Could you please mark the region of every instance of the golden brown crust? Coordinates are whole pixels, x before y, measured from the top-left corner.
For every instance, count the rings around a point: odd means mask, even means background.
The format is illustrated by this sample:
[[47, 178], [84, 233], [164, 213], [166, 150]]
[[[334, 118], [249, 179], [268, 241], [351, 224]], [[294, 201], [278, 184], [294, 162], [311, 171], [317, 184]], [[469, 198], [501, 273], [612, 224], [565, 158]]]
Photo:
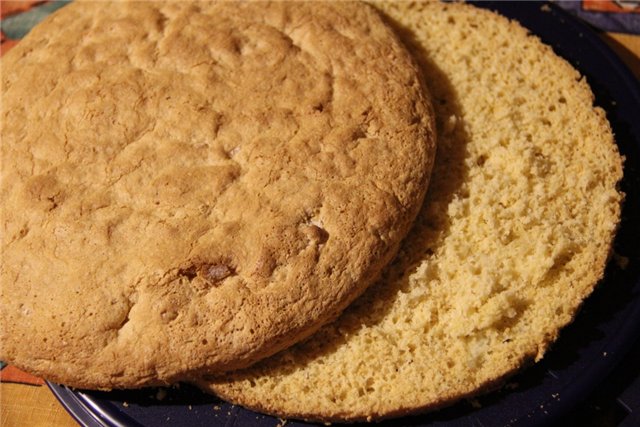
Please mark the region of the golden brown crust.
[[459, 399], [487, 391], [524, 366], [540, 359], [602, 277], [619, 218], [622, 195], [616, 189], [622, 174], [622, 162], [603, 110], [593, 106], [593, 93], [578, 72], [518, 24], [490, 12], [461, 4], [387, 2], [377, 4], [399, 24], [402, 36], [423, 67], [434, 99], [438, 128], [438, 151], [425, 206], [383, 279], [352, 304], [335, 323], [326, 326], [308, 340], [242, 371], [195, 381], [202, 387], [234, 402], [280, 416], [330, 421], [375, 420], [440, 408]]
[[396, 251], [423, 199], [435, 149], [430, 105], [410, 56], [370, 7], [359, 3], [305, 3], [78, 2], [60, 10], [37, 28], [2, 59], [2, 296], [1, 325], [2, 359], [44, 377], [73, 386], [93, 388], [135, 387], [172, 382], [185, 375], [243, 367], [303, 338], [334, 317], [373, 280]]

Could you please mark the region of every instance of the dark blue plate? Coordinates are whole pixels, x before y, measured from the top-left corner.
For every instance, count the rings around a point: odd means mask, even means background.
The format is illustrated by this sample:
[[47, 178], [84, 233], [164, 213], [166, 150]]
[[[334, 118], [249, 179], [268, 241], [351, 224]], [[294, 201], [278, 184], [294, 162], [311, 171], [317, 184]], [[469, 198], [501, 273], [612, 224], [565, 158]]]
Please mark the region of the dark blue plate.
[[[620, 363], [640, 334], [640, 172], [640, 89], [637, 80], [612, 52], [589, 27], [553, 5], [545, 11], [538, 2], [481, 2], [478, 6], [492, 9], [523, 24], [585, 75], [596, 96], [596, 103], [606, 110], [621, 152], [626, 156], [625, 175], [622, 188], [626, 195], [622, 224], [615, 242], [615, 251], [629, 258], [630, 264], [623, 270], [611, 261], [604, 281], [587, 301], [574, 323], [568, 327], [543, 361], [512, 379], [511, 386], [478, 399], [473, 405], [465, 402], [435, 413], [389, 421], [381, 425], [405, 426], [533, 426], [548, 425], [561, 419], [595, 391]], [[261, 415], [220, 401], [189, 386], [165, 390], [166, 398], [156, 400], [157, 388], [132, 391], [95, 392], [74, 390], [61, 386], [49, 384], [56, 397], [80, 423], [86, 426], [275, 426], [282, 422], [276, 418]], [[640, 382], [636, 382], [619, 400], [630, 413], [625, 422], [629, 425], [638, 425]], [[636, 361], [632, 364], [630, 383], [638, 374], [640, 362]], [[290, 427], [309, 425], [301, 422], [289, 422]]]

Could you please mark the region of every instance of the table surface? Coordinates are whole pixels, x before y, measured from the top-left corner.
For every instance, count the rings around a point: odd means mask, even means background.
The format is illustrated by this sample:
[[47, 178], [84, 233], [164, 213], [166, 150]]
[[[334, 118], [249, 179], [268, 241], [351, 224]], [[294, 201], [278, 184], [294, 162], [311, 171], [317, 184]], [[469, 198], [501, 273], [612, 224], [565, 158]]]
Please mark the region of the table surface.
[[[74, 427], [78, 425], [58, 402], [46, 386], [35, 386], [22, 384], [0, 383], [0, 427], [21, 427], [25, 426], [38, 427]], [[633, 35], [617, 33], [604, 33], [602, 36], [605, 41], [621, 58], [629, 67], [638, 79], [640, 79], [640, 35]]]

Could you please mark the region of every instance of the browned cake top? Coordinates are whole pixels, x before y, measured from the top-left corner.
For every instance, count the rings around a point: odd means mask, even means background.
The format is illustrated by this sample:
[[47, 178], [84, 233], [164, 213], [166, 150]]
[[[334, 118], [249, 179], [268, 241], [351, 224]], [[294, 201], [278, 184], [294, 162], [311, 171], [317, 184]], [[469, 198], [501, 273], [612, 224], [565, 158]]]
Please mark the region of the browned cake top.
[[429, 103], [411, 58], [373, 9], [363, 4], [134, 2], [130, 3], [77, 2], [60, 10], [38, 27], [2, 59], [2, 183], [1, 358], [49, 379], [79, 387], [134, 387], [178, 380], [186, 373], [222, 370], [249, 364], [303, 338], [336, 315], [371, 283], [395, 252], [422, 202], [434, 153], [434, 131]]

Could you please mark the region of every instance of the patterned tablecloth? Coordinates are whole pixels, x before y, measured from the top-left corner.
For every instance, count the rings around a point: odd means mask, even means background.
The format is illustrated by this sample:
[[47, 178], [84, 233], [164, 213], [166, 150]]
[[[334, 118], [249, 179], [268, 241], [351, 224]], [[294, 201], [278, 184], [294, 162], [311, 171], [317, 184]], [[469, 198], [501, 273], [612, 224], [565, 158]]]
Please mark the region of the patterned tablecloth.
[[[43, 380], [0, 362], [0, 427], [58, 427], [77, 426], [76, 422], [71, 418], [56, 400], [47, 387], [43, 387]], [[630, 68], [640, 80], [640, 0], [621, 0], [613, 1], [591, 0], [556, 2], [561, 6], [600, 29], [602, 37]], [[12, 1], [0, 0], [0, 24], [1, 36], [0, 55], [4, 54], [20, 40], [35, 25], [54, 11], [66, 5], [70, 1]]]

